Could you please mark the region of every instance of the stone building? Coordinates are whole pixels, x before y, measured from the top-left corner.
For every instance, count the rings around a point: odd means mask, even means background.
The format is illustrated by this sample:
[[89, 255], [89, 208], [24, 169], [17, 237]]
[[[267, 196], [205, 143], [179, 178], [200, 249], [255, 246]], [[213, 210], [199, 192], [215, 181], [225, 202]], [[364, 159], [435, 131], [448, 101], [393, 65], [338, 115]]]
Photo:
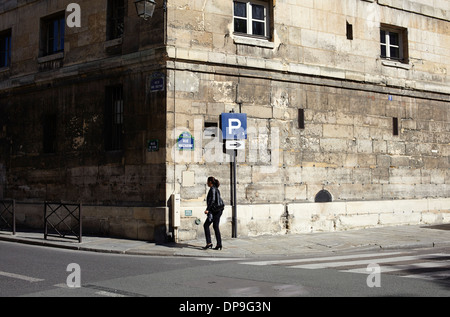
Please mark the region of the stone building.
[[[8, 0], [0, 3], [0, 195], [18, 200], [19, 221], [23, 226], [37, 227], [41, 225], [41, 202], [50, 200], [83, 201], [83, 226], [86, 232], [159, 241], [174, 232], [179, 240], [201, 237], [207, 191], [206, 178], [212, 175], [221, 181], [221, 193], [227, 205], [222, 221], [224, 235], [231, 234], [232, 209], [230, 152], [225, 152], [220, 135], [220, 114], [231, 112], [247, 114], [247, 140], [237, 159], [237, 228], [240, 236], [340, 230], [387, 225], [450, 222], [450, 76], [450, 0], [390, 0], [229, 0], [158, 0], [154, 16], [146, 21], [138, 17], [132, 0], [77, 1], [81, 9], [81, 27], [69, 27], [65, 21], [71, 13], [65, 10], [71, 1], [32, 1]], [[180, 194], [180, 223], [175, 231], [171, 196]], [[186, 140], [189, 148], [181, 146]]]

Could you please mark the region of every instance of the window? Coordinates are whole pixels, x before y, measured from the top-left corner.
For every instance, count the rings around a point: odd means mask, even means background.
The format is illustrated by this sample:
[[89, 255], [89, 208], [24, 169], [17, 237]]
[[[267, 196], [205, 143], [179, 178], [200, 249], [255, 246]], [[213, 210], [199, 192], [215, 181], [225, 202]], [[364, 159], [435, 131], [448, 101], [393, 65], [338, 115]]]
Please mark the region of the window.
[[56, 151], [57, 129], [57, 118], [56, 114], [46, 114], [45, 116], [44, 114], [43, 127], [43, 152], [47, 154], [55, 153]]
[[385, 59], [399, 61], [408, 63], [408, 51], [407, 30], [402, 28], [397, 28], [385, 26], [382, 26], [380, 30], [381, 57]]
[[394, 136], [398, 136], [399, 134], [399, 122], [397, 117], [394, 117], [393, 120], [393, 134]]
[[0, 33], [0, 68], [9, 67], [11, 63], [11, 32], [10, 30], [5, 32]]
[[258, 1], [234, 1], [234, 32], [240, 34], [250, 35], [260, 37], [269, 38], [270, 29], [269, 8], [268, 2]]
[[304, 109], [298, 109], [298, 128], [302, 130], [305, 129], [305, 116]]
[[346, 36], [348, 40], [353, 40], [353, 25], [351, 24], [347, 21], [346, 24]]
[[45, 18], [41, 20], [41, 56], [45, 56], [54, 54], [64, 52], [65, 25], [65, 13], [63, 12], [58, 14], [51, 17]]
[[107, 40], [112, 40], [117, 39], [122, 37], [124, 30], [124, 23], [125, 9], [124, 0], [108, 0], [107, 11]]
[[122, 150], [123, 142], [123, 120], [124, 110], [123, 89], [122, 84], [118, 86], [106, 87], [105, 121], [105, 147], [106, 151], [115, 151]]

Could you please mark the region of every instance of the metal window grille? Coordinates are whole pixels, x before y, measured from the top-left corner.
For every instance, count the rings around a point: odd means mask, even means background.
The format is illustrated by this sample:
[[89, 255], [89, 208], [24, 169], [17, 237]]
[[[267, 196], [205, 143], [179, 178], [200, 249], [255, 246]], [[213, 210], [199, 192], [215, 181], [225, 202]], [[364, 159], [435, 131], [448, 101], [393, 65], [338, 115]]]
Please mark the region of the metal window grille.
[[123, 133], [124, 111], [123, 88], [122, 86], [115, 86], [111, 87], [106, 87], [106, 97], [105, 120], [105, 145], [106, 151], [117, 151], [123, 149]]
[[124, 32], [124, 25], [125, 7], [124, 0], [109, 0], [107, 8], [107, 40], [111, 40], [121, 38]]

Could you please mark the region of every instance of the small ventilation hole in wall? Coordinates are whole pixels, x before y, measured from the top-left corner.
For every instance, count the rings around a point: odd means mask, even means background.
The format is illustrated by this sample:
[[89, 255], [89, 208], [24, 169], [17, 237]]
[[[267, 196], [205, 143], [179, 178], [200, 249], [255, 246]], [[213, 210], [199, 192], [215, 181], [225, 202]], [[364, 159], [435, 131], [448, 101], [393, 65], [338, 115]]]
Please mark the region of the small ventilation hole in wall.
[[318, 192], [315, 197], [315, 202], [321, 203], [328, 202], [332, 202], [332, 195], [326, 190], [322, 190]]

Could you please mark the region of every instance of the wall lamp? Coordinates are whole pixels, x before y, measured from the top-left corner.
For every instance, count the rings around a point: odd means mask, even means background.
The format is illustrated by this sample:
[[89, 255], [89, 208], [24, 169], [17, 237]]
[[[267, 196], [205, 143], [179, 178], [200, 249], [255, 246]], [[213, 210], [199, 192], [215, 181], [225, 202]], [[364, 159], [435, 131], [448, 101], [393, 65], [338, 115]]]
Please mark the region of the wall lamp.
[[139, 17], [143, 18], [145, 20], [152, 17], [153, 14], [156, 6], [156, 4], [155, 0], [135, 0], [135, 4], [137, 13]]

